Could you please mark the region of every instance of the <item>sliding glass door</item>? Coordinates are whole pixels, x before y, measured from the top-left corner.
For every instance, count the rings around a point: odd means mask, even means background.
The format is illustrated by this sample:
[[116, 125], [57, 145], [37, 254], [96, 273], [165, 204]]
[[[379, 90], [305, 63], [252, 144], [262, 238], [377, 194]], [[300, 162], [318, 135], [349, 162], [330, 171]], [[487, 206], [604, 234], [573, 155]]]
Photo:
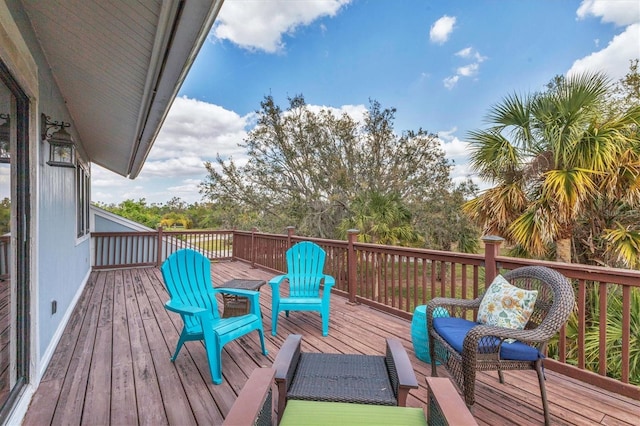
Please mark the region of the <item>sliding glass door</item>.
[[28, 99], [12, 77], [3, 63], [0, 60], [0, 423], [5, 420], [19, 392], [28, 379], [29, 341], [29, 243], [29, 179], [28, 120], [29, 106]]

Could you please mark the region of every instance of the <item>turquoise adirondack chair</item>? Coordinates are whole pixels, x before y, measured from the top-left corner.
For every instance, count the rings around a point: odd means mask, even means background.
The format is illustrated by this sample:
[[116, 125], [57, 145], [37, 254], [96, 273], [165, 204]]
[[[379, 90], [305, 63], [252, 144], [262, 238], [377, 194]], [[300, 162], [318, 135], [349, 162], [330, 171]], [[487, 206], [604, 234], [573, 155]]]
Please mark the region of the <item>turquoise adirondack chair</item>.
[[[285, 311], [287, 318], [290, 310], [301, 311], [319, 311], [322, 319], [322, 335], [327, 337], [328, 333], [330, 302], [330, 291], [335, 283], [334, 277], [323, 273], [326, 254], [322, 248], [313, 242], [299, 242], [286, 251], [287, 266], [288, 270], [286, 274], [274, 277], [268, 282], [272, 289], [272, 335], [277, 335], [277, 321], [280, 312]], [[280, 297], [280, 286], [287, 279], [289, 288], [289, 297]], [[324, 287], [321, 297], [320, 295], [320, 285], [323, 280]]]
[[[259, 335], [263, 354], [268, 355], [265, 346], [262, 319], [259, 302], [259, 292], [239, 289], [215, 289], [212, 284], [209, 259], [194, 250], [188, 249], [181, 249], [172, 254], [166, 259], [161, 268], [164, 281], [171, 299], [165, 303], [165, 308], [181, 315], [184, 325], [174, 354], [170, 361], [175, 361], [182, 346], [186, 341], [204, 340], [212, 381], [216, 384], [222, 383], [222, 366], [221, 359], [222, 349], [225, 344], [257, 329]], [[215, 294], [221, 292], [248, 298], [251, 306], [249, 314], [230, 318], [220, 318]]]

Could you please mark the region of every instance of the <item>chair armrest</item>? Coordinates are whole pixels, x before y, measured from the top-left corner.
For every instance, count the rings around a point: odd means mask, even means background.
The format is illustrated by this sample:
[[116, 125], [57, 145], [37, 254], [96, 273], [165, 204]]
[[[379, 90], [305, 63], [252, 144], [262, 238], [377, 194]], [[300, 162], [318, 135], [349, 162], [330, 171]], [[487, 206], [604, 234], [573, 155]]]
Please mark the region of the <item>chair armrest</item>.
[[280, 296], [280, 286], [284, 280], [289, 277], [286, 275], [279, 275], [271, 279], [268, 283], [271, 288], [272, 292], [272, 306], [279, 306]]
[[272, 367], [275, 371], [275, 381], [278, 388], [278, 411], [279, 417], [283, 413], [286, 403], [287, 392], [292, 381], [299, 361], [300, 355], [301, 343], [302, 335], [290, 334], [286, 339], [275, 358]]
[[204, 312], [207, 312], [207, 310], [203, 308], [187, 305], [170, 300], [165, 303], [165, 308], [170, 311], [185, 315], [196, 316]]
[[332, 288], [335, 284], [335, 280], [333, 276], [327, 275], [323, 275], [322, 277], [324, 281], [323, 286], [323, 291], [322, 296], [323, 302], [327, 307], [330, 302], [331, 287]]
[[335, 285], [335, 279], [333, 276], [329, 275], [323, 275], [324, 281], [323, 285], [326, 290], [328, 290]]
[[283, 280], [287, 278], [287, 275], [280, 275], [273, 277], [268, 283], [273, 289], [274, 287], [275, 286], [279, 286], [282, 282]]
[[275, 370], [271, 368], [257, 368], [254, 369], [225, 418], [223, 424], [231, 426], [262, 424], [268, 423], [273, 425], [273, 412], [272, 387]]
[[476, 421], [449, 378], [426, 377], [428, 392], [428, 424], [448, 425], [457, 426], [468, 426], [477, 425]]
[[455, 313], [464, 310], [474, 309], [479, 307], [482, 299], [481, 297], [474, 299], [465, 299], [451, 298], [437, 297], [430, 300], [427, 306], [427, 317], [432, 316], [436, 308], [441, 307], [447, 309], [451, 316], [455, 316]]
[[170, 300], [165, 303], [165, 308], [170, 311], [178, 313], [181, 315], [184, 315], [196, 317], [199, 320], [203, 330], [209, 330], [211, 326], [213, 319], [213, 315], [209, 310], [204, 308], [181, 304], [174, 301]]
[[410, 389], [418, 389], [418, 383], [412, 366], [406, 351], [399, 340], [394, 338], [388, 338], [386, 341], [386, 354], [385, 361], [387, 365], [390, 380], [394, 389], [399, 406], [406, 406], [407, 398]]
[[[433, 324], [434, 313], [437, 310], [445, 309], [449, 317], [460, 317], [465, 318], [467, 311], [479, 308], [482, 298], [482, 296], [471, 300], [465, 299], [437, 297], [430, 300], [427, 305], [426, 312], [426, 322], [427, 330], [432, 330]], [[441, 314], [436, 316], [442, 316]]]

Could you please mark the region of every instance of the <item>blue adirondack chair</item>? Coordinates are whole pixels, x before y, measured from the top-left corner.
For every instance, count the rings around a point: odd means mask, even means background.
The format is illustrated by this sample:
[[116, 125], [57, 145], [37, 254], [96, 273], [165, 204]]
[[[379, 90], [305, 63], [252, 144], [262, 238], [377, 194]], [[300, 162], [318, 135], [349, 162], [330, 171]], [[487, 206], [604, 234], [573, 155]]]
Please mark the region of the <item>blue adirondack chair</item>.
[[[239, 289], [215, 289], [212, 284], [209, 259], [194, 250], [188, 249], [181, 249], [172, 254], [166, 259], [161, 268], [164, 281], [171, 299], [165, 303], [165, 308], [181, 315], [184, 325], [174, 354], [170, 361], [175, 361], [182, 346], [186, 341], [204, 340], [212, 381], [216, 384], [222, 383], [222, 372], [221, 357], [222, 349], [225, 344], [257, 329], [259, 335], [263, 354], [268, 355], [265, 346], [262, 319], [259, 302], [259, 292]], [[240, 316], [221, 319], [219, 313], [215, 295], [220, 292], [249, 298], [251, 308], [249, 314]]]
[[[330, 307], [330, 291], [335, 283], [334, 277], [323, 273], [326, 254], [322, 248], [313, 242], [299, 242], [286, 251], [287, 266], [288, 270], [286, 274], [275, 277], [269, 281], [272, 291], [272, 335], [277, 335], [277, 321], [280, 312], [285, 311], [287, 318], [290, 310], [301, 311], [319, 311], [322, 319], [322, 336], [328, 336], [329, 313]], [[280, 286], [286, 280], [288, 281], [289, 289], [289, 297], [280, 298]], [[320, 285], [323, 280], [324, 287], [321, 297], [320, 295]]]

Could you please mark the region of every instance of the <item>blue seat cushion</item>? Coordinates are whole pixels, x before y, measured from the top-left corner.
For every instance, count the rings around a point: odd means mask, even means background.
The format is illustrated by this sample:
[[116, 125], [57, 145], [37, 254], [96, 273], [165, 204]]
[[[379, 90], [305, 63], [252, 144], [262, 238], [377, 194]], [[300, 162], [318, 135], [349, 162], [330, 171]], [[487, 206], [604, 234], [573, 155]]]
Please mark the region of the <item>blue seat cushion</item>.
[[[449, 317], [438, 317], [433, 319], [433, 326], [440, 336], [459, 353], [462, 353], [463, 343], [467, 334], [472, 328], [481, 324], [461, 318]], [[545, 356], [539, 350], [521, 342], [516, 341], [512, 343], [503, 342], [500, 351], [500, 358], [507, 360], [534, 361]], [[492, 340], [481, 339], [479, 346], [480, 351], [482, 351], [481, 345], [498, 345], [500, 340], [496, 337], [488, 337]]]

